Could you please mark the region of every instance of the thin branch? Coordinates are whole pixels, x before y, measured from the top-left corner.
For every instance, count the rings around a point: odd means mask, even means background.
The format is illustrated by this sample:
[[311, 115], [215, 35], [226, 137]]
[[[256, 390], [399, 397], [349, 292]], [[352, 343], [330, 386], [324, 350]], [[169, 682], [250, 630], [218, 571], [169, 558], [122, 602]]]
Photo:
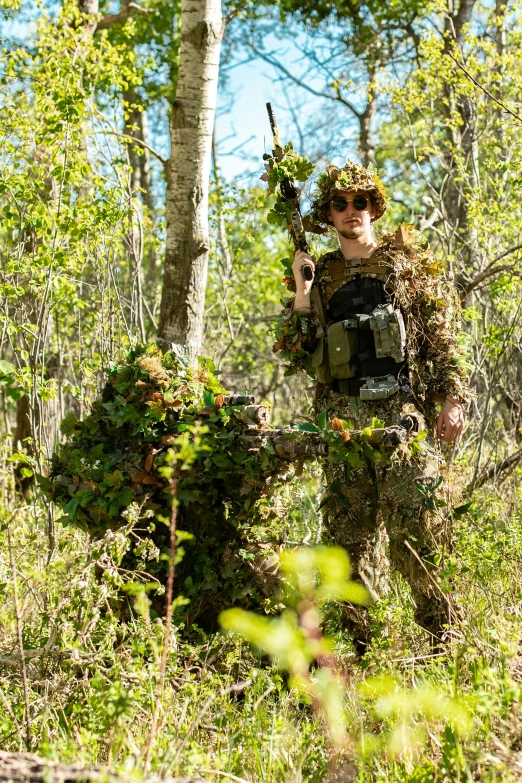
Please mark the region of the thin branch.
[[161, 162], [164, 168], [166, 168], [169, 161], [165, 158], [159, 153], [142, 140], [129, 134], [125, 134], [113, 131], [111, 133], [120, 137], [131, 141], [139, 145], [148, 151]]
[[471, 82], [496, 103], [506, 112], [516, 119], [522, 125], [522, 117], [515, 113], [499, 100], [488, 90], [475, 79], [469, 72], [462, 63], [455, 58], [450, 52], [447, 52], [448, 55], [463, 72], [471, 81]]
[[95, 33], [101, 30], [107, 29], [118, 23], [123, 22], [123, 23], [136, 14], [150, 15], [156, 12], [152, 9], [146, 9], [133, 2], [129, 2], [122, 10], [116, 14], [110, 14], [99, 20], [94, 31]]
[[518, 251], [516, 250], [522, 249], [522, 244], [518, 244], [509, 248], [494, 259], [492, 263], [493, 265], [497, 263], [504, 258], [512, 253]]
[[47, 643], [42, 647], [34, 649], [28, 650], [23, 649], [16, 652], [9, 658], [1, 657], [0, 662], [2, 664], [19, 667], [22, 660], [28, 660], [49, 654], [55, 646], [57, 634], [57, 629], [53, 626]]
[[430, 582], [443, 597], [447, 603], [449, 611], [453, 614], [455, 620], [458, 620], [458, 615], [450, 598], [443, 590], [436, 580], [433, 577], [428, 570], [424, 562], [420, 556], [407, 540], [405, 538], [404, 543], [407, 548], [414, 556], [426, 574]]
[[486, 280], [493, 276], [504, 272], [513, 270], [513, 265], [494, 266], [501, 260], [505, 258], [509, 255], [521, 249], [522, 249], [522, 243], [509, 248], [493, 259], [488, 269], [480, 273], [474, 278], [467, 283], [461, 275], [457, 280], [457, 284], [461, 290], [460, 297], [463, 302], [471, 292]]
[[497, 476], [501, 472], [517, 465], [522, 458], [522, 449], [519, 450], [503, 460], [487, 468], [476, 480], [473, 488], [475, 489], [482, 486], [492, 478]]
[[495, 275], [513, 271], [513, 265], [504, 265], [490, 268], [479, 274], [465, 285], [462, 281], [457, 280], [457, 287], [460, 288], [460, 298], [462, 302], [468, 297], [470, 293], [482, 284], [482, 283]]
[[245, 1], [232, 10], [223, 18], [223, 23], [225, 27], [228, 24], [248, 6], [250, 0], [245, 0]]
[[16, 567], [11, 536], [11, 523], [18, 513], [18, 509], [11, 517], [6, 525], [7, 539], [13, 586], [13, 603], [15, 615], [17, 638], [20, 659], [19, 663], [22, 677], [24, 699], [25, 739], [27, 751], [31, 753], [32, 743], [32, 738], [28, 683], [23, 644], [23, 618], [20, 609], [17, 578]]
[[316, 90], [291, 72], [277, 60], [272, 58], [268, 55], [259, 50], [252, 44], [250, 45], [254, 52], [263, 60], [281, 72], [299, 86], [317, 97], [322, 97], [340, 103], [350, 110], [359, 120], [362, 115], [353, 105], [339, 94], [335, 95]]

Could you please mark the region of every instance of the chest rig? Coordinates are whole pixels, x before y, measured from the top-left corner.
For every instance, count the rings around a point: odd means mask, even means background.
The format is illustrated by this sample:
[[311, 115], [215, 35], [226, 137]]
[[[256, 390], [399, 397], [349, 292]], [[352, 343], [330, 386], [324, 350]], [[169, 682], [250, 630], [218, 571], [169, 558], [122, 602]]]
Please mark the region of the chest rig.
[[406, 336], [403, 316], [400, 310], [394, 307], [392, 293], [386, 286], [391, 270], [385, 260], [377, 256], [369, 259], [345, 259], [340, 252], [324, 257], [317, 279], [323, 309], [317, 347], [312, 358], [312, 366], [318, 381], [336, 385], [342, 392], [368, 400], [387, 399], [399, 390], [397, 378], [406, 361]]

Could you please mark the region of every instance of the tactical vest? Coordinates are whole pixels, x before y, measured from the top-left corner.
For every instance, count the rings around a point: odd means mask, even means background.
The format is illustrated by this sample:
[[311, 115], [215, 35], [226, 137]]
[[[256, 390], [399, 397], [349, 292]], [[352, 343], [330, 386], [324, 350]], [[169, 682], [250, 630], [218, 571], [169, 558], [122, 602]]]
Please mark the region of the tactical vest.
[[399, 309], [394, 307], [391, 294], [385, 285], [389, 275], [389, 267], [380, 259], [372, 259], [366, 262], [349, 260], [330, 261], [318, 277], [319, 288], [322, 293], [322, 301], [326, 303], [325, 314], [326, 332], [319, 339], [312, 361], [312, 366], [318, 381], [324, 383], [348, 379], [360, 380], [368, 378], [397, 377], [406, 360], [406, 337], [403, 316]]

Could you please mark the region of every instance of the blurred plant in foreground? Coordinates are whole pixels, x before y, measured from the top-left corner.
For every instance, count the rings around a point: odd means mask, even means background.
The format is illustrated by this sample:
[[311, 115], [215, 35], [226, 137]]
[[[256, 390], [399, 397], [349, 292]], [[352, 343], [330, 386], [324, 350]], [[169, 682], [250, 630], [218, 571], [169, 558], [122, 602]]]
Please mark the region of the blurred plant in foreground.
[[[303, 547], [282, 553], [280, 560], [285, 608], [278, 618], [269, 618], [237, 608], [228, 609], [220, 614], [220, 623], [225, 630], [236, 633], [270, 656], [279, 669], [290, 674], [289, 685], [301, 695], [323, 719], [331, 747], [332, 759], [335, 765], [341, 756], [356, 754], [362, 761], [378, 754], [407, 760], [418, 754], [432, 724], [439, 721], [450, 727], [455, 736], [466, 734], [471, 726], [470, 712], [464, 701], [451, 696], [429, 683], [417, 682], [413, 688], [391, 676], [374, 676], [362, 679], [357, 682], [347, 671], [334, 653], [335, 641], [333, 637], [323, 635], [321, 628], [326, 605], [335, 602], [369, 603], [368, 593], [362, 586], [350, 580], [350, 563], [347, 553], [340, 547], [322, 545], [311, 548]], [[371, 716], [374, 732], [364, 732], [362, 715]]]

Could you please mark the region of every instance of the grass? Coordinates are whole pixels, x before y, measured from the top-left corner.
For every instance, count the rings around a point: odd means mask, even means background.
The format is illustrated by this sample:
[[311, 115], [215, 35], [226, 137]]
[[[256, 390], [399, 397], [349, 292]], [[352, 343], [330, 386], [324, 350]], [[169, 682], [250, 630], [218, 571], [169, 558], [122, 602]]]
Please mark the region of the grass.
[[[414, 624], [410, 591], [398, 577], [386, 602], [371, 608], [376, 634], [373, 646], [363, 661], [357, 664], [350, 641], [339, 628], [333, 606], [325, 623], [334, 634], [337, 656], [347, 669], [346, 718], [350, 733], [338, 759], [339, 780], [433, 783], [441, 781], [513, 781], [522, 779], [521, 700], [522, 659], [519, 653], [521, 621], [522, 517], [516, 476], [500, 492], [482, 490], [469, 513], [458, 522], [453, 551], [438, 576], [440, 586], [451, 591], [460, 616], [441, 653], [434, 653], [424, 632]], [[150, 733], [163, 636], [163, 621], [150, 611], [146, 588], [116, 568], [124, 541], [115, 533], [94, 545], [80, 532], [57, 524], [55, 550], [49, 555], [48, 510], [37, 498], [17, 506], [6, 490], [0, 514], [0, 620], [2, 631], [0, 670], [0, 742], [3, 750], [24, 751], [29, 733], [31, 750], [60, 761], [108, 764], [117, 769], [140, 774]], [[171, 775], [199, 773], [210, 780], [242, 779], [255, 783], [322, 781], [327, 774], [331, 752], [321, 715], [290, 687], [283, 673], [250, 650], [240, 638], [178, 628], [168, 659], [163, 702], [151, 759], [153, 771]], [[418, 701], [425, 687], [432, 687], [435, 699], [456, 699], [464, 713], [438, 712]], [[120, 622], [122, 589], [135, 610], [130, 622]], [[381, 694], [363, 689], [387, 677], [393, 677]], [[20, 663], [18, 630], [25, 650], [26, 696]], [[96, 579], [95, 563], [105, 563], [103, 580]], [[469, 714], [469, 725], [458, 726], [459, 714]], [[13, 598], [16, 584], [18, 599], [19, 628]], [[300, 535], [294, 514], [291, 538]]]

